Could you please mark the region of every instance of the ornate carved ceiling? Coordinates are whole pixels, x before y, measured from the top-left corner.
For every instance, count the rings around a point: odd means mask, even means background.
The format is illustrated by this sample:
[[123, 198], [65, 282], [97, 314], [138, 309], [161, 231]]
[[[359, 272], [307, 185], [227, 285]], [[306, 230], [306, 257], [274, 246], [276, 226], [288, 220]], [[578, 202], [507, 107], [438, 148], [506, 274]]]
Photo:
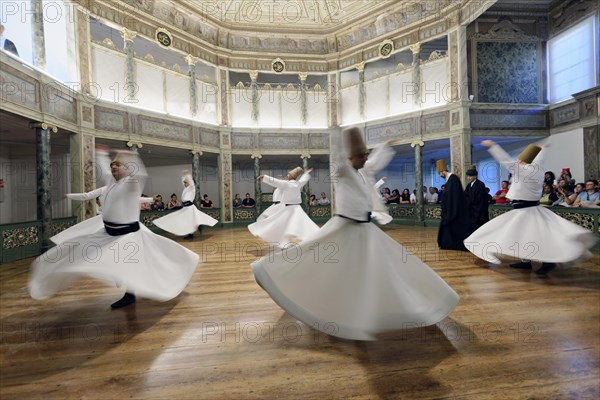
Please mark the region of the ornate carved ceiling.
[[423, 43], [444, 36], [446, 32], [461, 24], [469, 23], [491, 7], [507, 1], [511, 7], [518, 3], [524, 8], [530, 3], [545, 8], [559, 0], [534, 0], [528, 1], [502, 0], [496, 1], [458, 0], [129, 0], [116, 2], [111, 0], [74, 0], [96, 17], [123, 26], [152, 39], [157, 28], [167, 28], [173, 35], [173, 48], [201, 59], [211, 64], [235, 70], [271, 71], [274, 58], [285, 59], [286, 72], [322, 73], [352, 67], [357, 64], [380, 58], [379, 47], [384, 40], [391, 40], [395, 50], [404, 49], [417, 42]]

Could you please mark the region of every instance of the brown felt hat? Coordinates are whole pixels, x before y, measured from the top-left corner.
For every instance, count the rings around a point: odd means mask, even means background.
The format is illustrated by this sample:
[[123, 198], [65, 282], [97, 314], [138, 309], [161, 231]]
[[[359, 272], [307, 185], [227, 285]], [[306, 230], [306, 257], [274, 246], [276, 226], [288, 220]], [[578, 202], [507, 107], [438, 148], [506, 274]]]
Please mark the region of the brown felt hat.
[[343, 133], [347, 146], [349, 150], [349, 157], [359, 156], [367, 153], [368, 151], [366, 144], [364, 142], [362, 134], [359, 128], [354, 127], [344, 131]]
[[288, 172], [288, 174], [292, 176], [293, 179], [297, 179], [297, 177], [301, 175], [303, 173], [303, 169], [300, 167], [296, 167]]
[[447, 171], [447, 166], [445, 161], [443, 160], [437, 160], [436, 163], [437, 172], [440, 173], [444, 172], [442, 171]]
[[541, 150], [542, 149], [539, 145], [529, 144], [520, 154], [517, 158], [517, 159], [529, 164], [532, 162]]

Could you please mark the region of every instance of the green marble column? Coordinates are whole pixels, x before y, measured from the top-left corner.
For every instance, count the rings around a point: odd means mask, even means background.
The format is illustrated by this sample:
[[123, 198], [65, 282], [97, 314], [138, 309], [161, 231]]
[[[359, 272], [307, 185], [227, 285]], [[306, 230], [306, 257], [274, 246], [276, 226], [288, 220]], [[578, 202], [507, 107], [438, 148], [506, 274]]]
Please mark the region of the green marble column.
[[254, 170], [255, 190], [256, 212], [257, 217], [261, 211], [261, 205], [262, 207], [261, 200], [262, 195], [261, 182], [257, 179], [260, 175], [260, 160], [263, 156], [255, 152], [251, 157], [254, 161]]
[[416, 221], [420, 223], [424, 223], [424, 217], [425, 213], [424, 208], [424, 201], [422, 187], [423, 189], [423, 181], [422, 158], [422, 148], [424, 145], [423, 141], [418, 140], [411, 143], [411, 147], [415, 148], [415, 160], [416, 182], [417, 187], [416, 196]]
[[200, 202], [202, 198], [200, 183], [201, 177], [201, 168], [200, 157], [202, 154], [202, 152], [194, 151], [192, 153], [192, 177], [194, 181], [195, 185], [195, 193], [194, 204], [198, 207], [200, 206]]
[[52, 212], [51, 201], [51, 186], [50, 163], [50, 133], [59, 131], [56, 127], [52, 127], [44, 123], [32, 125], [36, 130], [36, 161], [37, 183], [37, 219], [41, 221], [41, 250], [46, 251], [50, 246]]

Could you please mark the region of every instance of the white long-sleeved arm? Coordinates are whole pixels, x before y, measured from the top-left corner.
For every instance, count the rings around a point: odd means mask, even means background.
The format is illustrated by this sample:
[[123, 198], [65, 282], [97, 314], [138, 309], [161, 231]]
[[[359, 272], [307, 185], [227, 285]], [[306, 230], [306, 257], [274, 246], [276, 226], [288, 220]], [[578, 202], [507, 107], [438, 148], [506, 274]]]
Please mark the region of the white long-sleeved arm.
[[286, 189], [294, 187], [298, 187], [298, 182], [294, 181], [283, 180], [272, 177], [268, 175], [263, 175], [263, 182], [269, 185], [270, 186], [280, 189]]
[[385, 182], [385, 180], [383, 179], [378, 180], [375, 184], [374, 187], [376, 190], [380, 190], [379, 189]]
[[82, 201], [91, 200], [96, 198], [99, 197], [104, 194], [107, 188], [106, 186], [103, 186], [92, 191], [84, 193], [72, 193], [66, 194], [66, 197], [72, 200], [77, 200]]
[[310, 173], [304, 173], [298, 181], [295, 182], [298, 184], [298, 188], [302, 188], [303, 186], [307, 184], [311, 177]]
[[489, 153], [493, 156], [494, 159], [508, 169], [515, 170], [515, 165], [517, 161], [510, 156], [501, 146], [495, 144], [488, 148]]
[[395, 155], [395, 151], [392, 147], [382, 144], [374, 149], [363, 167], [364, 171], [367, 175], [374, 176], [388, 165]]

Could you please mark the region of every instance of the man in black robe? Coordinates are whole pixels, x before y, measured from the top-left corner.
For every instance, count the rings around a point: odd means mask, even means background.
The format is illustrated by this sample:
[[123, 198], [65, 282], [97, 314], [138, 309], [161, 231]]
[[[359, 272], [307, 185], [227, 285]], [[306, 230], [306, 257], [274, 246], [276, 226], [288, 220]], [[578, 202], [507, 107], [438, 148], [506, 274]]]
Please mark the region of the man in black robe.
[[488, 211], [489, 201], [484, 182], [478, 180], [478, 172], [473, 164], [466, 172], [469, 182], [466, 186], [464, 192], [467, 199], [467, 203], [469, 212], [471, 233], [475, 231], [480, 227], [489, 221], [489, 215]]
[[470, 235], [470, 222], [466, 199], [464, 193], [461, 181], [456, 175], [448, 171], [444, 160], [438, 160], [436, 164], [437, 169], [440, 176], [446, 179], [446, 188], [443, 201], [441, 205], [441, 221], [438, 233], [438, 245], [441, 249], [445, 249], [466, 251], [463, 241]]

